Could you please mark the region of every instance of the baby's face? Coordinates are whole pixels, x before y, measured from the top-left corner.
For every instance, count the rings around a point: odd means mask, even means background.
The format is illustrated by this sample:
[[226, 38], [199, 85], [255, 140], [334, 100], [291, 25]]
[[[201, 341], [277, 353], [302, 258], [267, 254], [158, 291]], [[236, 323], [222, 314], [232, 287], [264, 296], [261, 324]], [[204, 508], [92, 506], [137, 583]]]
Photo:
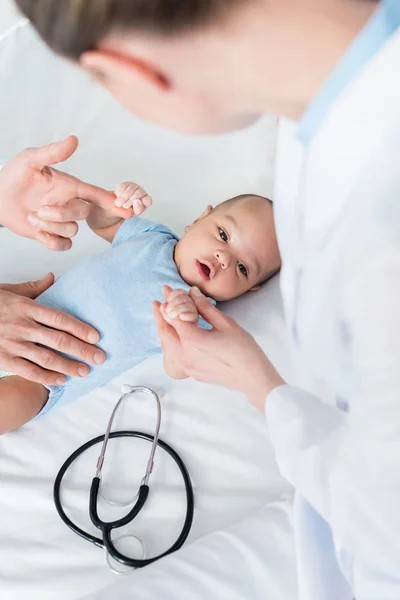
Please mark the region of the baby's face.
[[226, 301], [237, 297], [252, 289], [258, 289], [260, 283], [277, 271], [281, 264], [274, 226], [272, 204], [265, 199], [251, 197], [213, 209], [209, 206], [201, 217], [189, 227], [184, 237], [178, 242], [175, 252], [175, 261], [181, 276], [190, 286], [197, 285], [202, 292], [218, 301]]

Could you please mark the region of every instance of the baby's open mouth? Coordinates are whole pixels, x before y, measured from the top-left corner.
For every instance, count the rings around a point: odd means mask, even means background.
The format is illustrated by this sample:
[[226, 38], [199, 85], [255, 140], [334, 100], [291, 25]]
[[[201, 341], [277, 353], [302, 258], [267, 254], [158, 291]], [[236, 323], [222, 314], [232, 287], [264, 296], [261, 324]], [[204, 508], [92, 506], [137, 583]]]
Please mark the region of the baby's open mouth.
[[205, 280], [209, 280], [210, 278], [210, 273], [211, 271], [209, 267], [205, 264], [197, 260], [196, 262], [196, 266], [199, 273], [201, 277]]

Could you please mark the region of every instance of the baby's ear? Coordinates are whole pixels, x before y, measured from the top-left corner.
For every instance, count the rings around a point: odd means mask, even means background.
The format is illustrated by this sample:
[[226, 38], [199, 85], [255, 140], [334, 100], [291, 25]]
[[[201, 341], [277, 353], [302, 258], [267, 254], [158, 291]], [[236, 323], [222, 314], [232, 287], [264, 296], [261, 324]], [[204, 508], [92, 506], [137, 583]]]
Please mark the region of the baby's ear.
[[213, 206], [209, 204], [200, 216], [196, 221], [197, 221], [208, 216], [212, 213], [213, 209]]
[[186, 233], [190, 230], [191, 226], [193, 225], [204, 218], [210, 215], [211, 214], [213, 210], [213, 206], [212, 205], [208, 205], [201, 215], [196, 219], [194, 220], [192, 224], [185, 227], [185, 231]]

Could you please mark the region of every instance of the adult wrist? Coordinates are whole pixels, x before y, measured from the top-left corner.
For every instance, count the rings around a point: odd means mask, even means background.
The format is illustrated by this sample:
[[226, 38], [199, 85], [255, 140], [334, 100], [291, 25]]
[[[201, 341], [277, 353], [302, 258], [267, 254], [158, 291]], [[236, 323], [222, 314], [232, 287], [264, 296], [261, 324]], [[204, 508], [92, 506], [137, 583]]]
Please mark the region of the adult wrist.
[[257, 378], [254, 378], [251, 387], [246, 395], [250, 403], [258, 410], [264, 414], [267, 397], [273, 390], [282, 385], [286, 385], [286, 382], [279, 374], [269, 361]]

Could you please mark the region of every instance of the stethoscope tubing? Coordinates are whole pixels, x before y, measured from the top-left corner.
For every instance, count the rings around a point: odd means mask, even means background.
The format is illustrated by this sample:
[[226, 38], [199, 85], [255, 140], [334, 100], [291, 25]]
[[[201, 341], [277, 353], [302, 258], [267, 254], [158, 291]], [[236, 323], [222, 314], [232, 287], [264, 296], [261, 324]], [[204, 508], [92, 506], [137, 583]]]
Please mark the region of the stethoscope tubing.
[[[55, 480], [53, 490], [53, 497], [56, 509], [63, 522], [75, 533], [84, 539], [101, 548], [106, 548], [111, 557], [124, 565], [139, 568], [143, 567], [181, 548], [188, 536], [192, 525], [194, 513], [194, 497], [192, 484], [186, 466], [175, 450], [159, 437], [156, 444], [169, 454], [178, 466], [184, 481], [187, 503], [186, 515], [180, 535], [172, 546], [165, 552], [155, 557], [143, 559], [135, 559], [122, 555], [115, 547], [111, 539], [112, 530], [123, 526], [132, 521], [144, 506], [149, 493], [149, 486], [141, 484], [136, 503], [126, 516], [111, 522], [104, 522], [99, 518], [97, 510], [97, 502], [100, 483], [100, 477], [93, 477], [90, 494], [90, 517], [93, 523], [102, 533], [103, 539], [95, 536], [79, 527], [66, 515], [61, 502], [61, 485], [66, 472], [79, 456], [91, 447], [104, 441], [106, 434], [94, 438], [81, 446], [70, 455], [60, 469]], [[154, 436], [143, 432], [124, 430], [112, 432], [109, 437], [113, 438], [132, 437], [154, 442]]]

